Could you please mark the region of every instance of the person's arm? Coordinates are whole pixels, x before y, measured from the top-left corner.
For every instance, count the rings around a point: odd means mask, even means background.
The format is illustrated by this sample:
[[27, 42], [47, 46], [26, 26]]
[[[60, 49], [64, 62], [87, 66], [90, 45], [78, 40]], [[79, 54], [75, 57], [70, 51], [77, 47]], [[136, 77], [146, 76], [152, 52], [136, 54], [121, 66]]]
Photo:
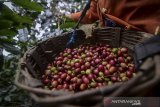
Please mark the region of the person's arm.
[[[82, 20], [81, 23], [85, 24], [89, 24], [94, 22], [94, 21], [98, 20], [97, 7], [97, 1], [96, 0], [92, 0], [91, 3], [90, 7], [85, 16]], [[72, 20], [77, 21], [78, 21], [79, 16], [80, 18], [81, 12], [76, 12], [78, 13], [74, 13], [69, 16]]]

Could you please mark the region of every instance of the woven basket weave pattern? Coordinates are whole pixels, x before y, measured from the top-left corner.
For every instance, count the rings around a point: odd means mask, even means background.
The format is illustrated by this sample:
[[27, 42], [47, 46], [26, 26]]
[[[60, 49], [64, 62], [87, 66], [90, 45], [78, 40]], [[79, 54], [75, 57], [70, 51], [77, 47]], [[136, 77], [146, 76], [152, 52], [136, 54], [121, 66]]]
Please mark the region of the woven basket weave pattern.
[[[63, 103], [66, 107], [67, 105], [70, 107], [77, 105], [79, 105], [75, 107], [93, 104], [89, 106], [99, 106], [102, 102], [104, 96], [136, 96], [141, 94], [137, 93], [138, 92], [145, 92], [144, 89], [152, 83], [153, 86], [157, 84], [159, 79], [160, 78], [155, 79], [155, 75], [160, 69], [156, 68], [158, 65], [155, 66], [155, 60], [157, 65], [158, 64], [160, 64], [160, 62], [157, 61], [160, 58], [159, 56], [155, 56], [157, 57], [153, 59], [147, 59], [145, 63], [143, 64], [142, 69], [146, 69], [147, 75], [141, 72], [138, 72], [137, 76], [134, 78], [123, 84], [127, 84], [128, 85], [124, 85], [121, 83], [117, 83], [111, 86], [103, 87], [99, 89], [88, 90], [81, 92], [76, 93], [72, 93], [60, 91], [54, 91], [46, 90], [39, 88], [38, 87], [42, 85], [40, 82], [40, 77], [47, 65], [47, 64], [52, 62], [57, 54], [65, 49], [71, 33], [66, 33], [62, 35], [57, 37], [51, 38], [38, 44], [38, 45], [27, 51], [20, 63], [20, 71], [22, 72], [18, 72], [16, 78], [16, 82], [15, 80], [16, 85], [25, 90], [28, 91], [33, 99], [43, 105], [47, 104], [48, 106], [51, 105], [60, 105]], [[150, 37], [152, 35], [151, 34], [135, 31], [129, 31], [123, 30], [119, 28], [105, 28], [101, 29], [96, 27], [93, 31], [92, 35], [93, 35], [91, 38], [85, 39], [85, 35], [83, 31], [79, 30], [78, 30], [77, 34], [76, 43], [74, 46], [76, 47], [81, 44], [86, 43], [97, 43], [97, 42], [110, 44], [111, 46], [116, 47], [128, 47], [131, 51], [133, 54], [133, 49], [136, 44]], [[146, 95], [146, 93], [141, 93], [142, 95]], [[149, 80], [152, 80], [148, 82], [145, 82]], [[129, 90], [127, 89], [133, 89], [131, 90], [127, 91]], [[149, 64], [150, 66], [147, 65]]]

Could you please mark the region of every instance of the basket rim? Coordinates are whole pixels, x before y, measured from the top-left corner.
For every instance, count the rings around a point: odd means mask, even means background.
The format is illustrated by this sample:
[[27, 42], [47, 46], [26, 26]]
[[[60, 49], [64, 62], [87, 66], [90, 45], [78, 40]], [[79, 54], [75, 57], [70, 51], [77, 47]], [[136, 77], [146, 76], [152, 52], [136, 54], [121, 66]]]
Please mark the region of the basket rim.
[[[39, 93], [40, 92], [42, 91], [42, 93], [45, 94], [53, 94], [53, 91], [49, 90], [49, 91], [44, 90], [46, 89], [39, 90], [31, 90], [34, 88], [32, 87], [27, 86], [27, 87], [19, 82], [18, 79], [20, 75], [20, 72], [22, 75], [22, 70], [21, 65], [26, 63], [26, 57], [29, 52], [35, 49], [38, 45], [37, 45], [35, 46], [34, 46], [28, 50], [27, 50], [22, 59], [24, 59], [19, 63], [20, 67], [19, 65], [19, 71], [16, 73], [15, 84], [19, 87], [25, 90], [30, 92], [31, 94], [32, 92], [32, 97], [38, 102], [53, 102], [53, 99], [49, 100], [50, 101], [43, 100], [37, 97], [34, 97], [35, 93]], [[90, 90], [86, 90], [81, 92], [73, 93], [69, 94], [76, 97], [79, 97], [79, 94], [82, 94], [83, 98], [85, 95], [85, 97], [90, 95], [93, 94], [93, 95], [96, 94], [102, 95], [104, 94], [106, 89], [109, 89], [109, 87], [102, 87], [99, 89], [93, 89], [92, 91]], [[142, 77], [143, 72], [142, 74], [142, 72], [138, 72], [137, 75], [139, 75], [139, 77], [129, 80], [129, 81], [133, 80], [132, 81], [130, 84], [134, 81], [134, 82], [138, 81], [139, 78]], [[120, 88], [123, 84], [127, 84], [129, 82], [124, 83], [121, 84], [115, 83], [119, 85], [111, 86], [110, 89], [111, 87], [114, 88], [112, 87], [116, 88]], [[67, 100], [68, 97], [64, 96], [67, 94], [65, 93], [66, 94], [62, 94], [62, 97], [59, 93], [58, 95], [60, 95], [60, 98], [57, 98], [57, 100], [63, 98]], [[72, 32], [67, 32], [62, 35], [63, 36], [64, 36]], [[138, 31], [138, 33], [142, 33], [143, 35], [143, 33], [148, 34], [148, 33]], [[40, 43], [46, 42], [44, 41], [48, 41], [46, 40], [41, 42]], [[129, 32], [134, 32], [132, 31], [126, 31]], [[100, 28], [96, 28], [94, 29], [98, 29]], [[113, 95], [111, 96], [115, 96], [117, 95]], [[150, 65], [154, 66], [151, 64], [150, 64]], [[45, 91], [47, 92], [43, 93]], [[53, 38], [48, 38], [51, 39]], [[54, 91], [57, 92], [59, 91]], [[104, 29], [106, 29], [105, 27]], [[150, 35], [152, 35], [151, 33]], [[38, 92], [36, 91], [40, 91]], [[55, 101], [55, 98], [54, 99]]]

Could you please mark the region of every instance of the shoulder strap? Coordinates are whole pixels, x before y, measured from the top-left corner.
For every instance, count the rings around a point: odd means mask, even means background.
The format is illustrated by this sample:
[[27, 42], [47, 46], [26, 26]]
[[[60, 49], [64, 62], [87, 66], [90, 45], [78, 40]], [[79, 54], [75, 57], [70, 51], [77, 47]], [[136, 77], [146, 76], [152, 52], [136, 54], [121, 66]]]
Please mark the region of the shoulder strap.
[[67, 46], [68, 48], [73, 46], [74, 42], [75, 43], [77, 32], [76, 34], [76, 30], [79, 26], [79, 24], [86, 14], [87, 10], [90, 8], [91, 0], [88, 0], [88, 1], [85, 7], [82, 12], [81, 16], [80, 16], [76, 25], [74, 28], [74, 29], [71, 35], [67, 44]]
[[82, 12], [81, 16], [80, 16], [76, 25], [74, 29], [78, 28], [79, 24], [86, 14], [87, 10], [91, 7], [90, 6], [92, 0], [88, 0], [88, 1], [85, 7]]

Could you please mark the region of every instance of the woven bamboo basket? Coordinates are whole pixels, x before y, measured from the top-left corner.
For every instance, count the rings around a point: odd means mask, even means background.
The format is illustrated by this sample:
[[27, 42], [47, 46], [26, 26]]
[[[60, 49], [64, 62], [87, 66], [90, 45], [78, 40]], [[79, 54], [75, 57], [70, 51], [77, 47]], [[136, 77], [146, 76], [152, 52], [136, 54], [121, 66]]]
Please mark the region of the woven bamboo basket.
[[[15, 84], [19, 87], [27, 91], [32, 98], [41, 106], [50, 107], [48, 106], [65, 107], [98, 107], [103, 106], [103, 101], [104, 97], [131, 96], [149, 96], [151, 91], [155, 89], [154, 87], [159, 84], [160, 78], [160, 54], [156, 55], [145, 60], [140, 68], [143, 70], [137, 72], [137, 76], [124, 83], [116, 83], [110, 86], [106, 86], [98, 89], [93, 89], [75, 93], [71, 92], [67, 92], [59, 90], [60, 91], [52, 91], [41, 88], [42, 84], [41, 83], [40, 77], [42, 74], [48, 63], [52, 62], [57, 54], [65, 49], [71, 33], [68, 33], [64, 33], [63, 35], [51, 38], [47, 40], [40, 43], [27, 51], [21, 60], [19, 66], [20, 70], [17, 73], [15, 81]], [[144, 40], [154, 35], [152, 35], [147, 33], [136, 31], [125, 30], [118, 28], [94, 28], [93, 30], [92, 37], [85, 39], [86, 35], [82, 30], [78, 30], [76, 40], [74, 47], [76, 47], [81, 44], [86, 43], [105, 43], [109, 44], [114, 47], [125, 47], [129, 48], [131, 54], [134, 54], [134, 46]]]

